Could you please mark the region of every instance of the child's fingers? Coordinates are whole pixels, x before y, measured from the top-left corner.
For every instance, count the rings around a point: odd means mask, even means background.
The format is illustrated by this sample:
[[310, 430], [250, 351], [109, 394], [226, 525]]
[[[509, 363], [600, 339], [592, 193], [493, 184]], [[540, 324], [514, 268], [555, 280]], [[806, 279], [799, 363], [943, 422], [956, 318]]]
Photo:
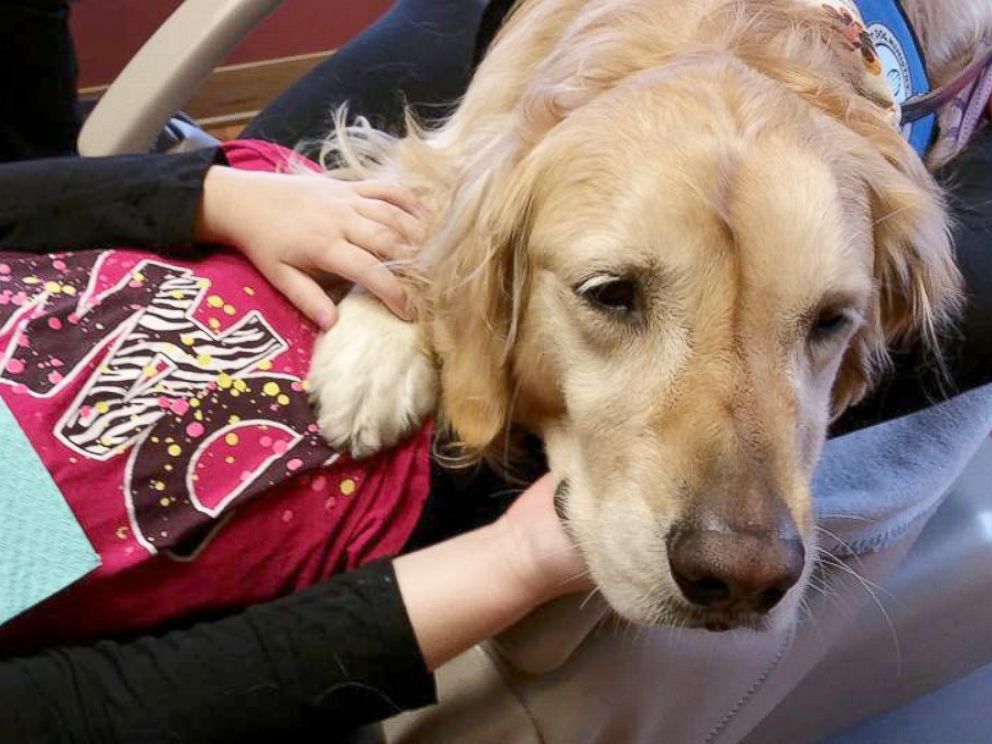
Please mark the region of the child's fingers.
[[359, 201], [356, 206], [356, 211], [365, 218], [386, 226], [404, 237], [406, 243], [418, 246], [423, 243], [426, 237], [426, 232], [420, 221], [393, 205], [384, 201], [364, 199]]
[[423, 218], [425, 211], [410, 191], [398, 186], [377, 181], [363, 181], [356, 184], [356, 193], [366, 198], [382, 200], [398, 207], [416, 218]]
[[337, 321], [337, 308], [325, 291], [316, 281], [304, 272], [288, 264], [280, 264], [268, 277], [274, 286], [298, 309], [322, 330], [328, 330]]
[[396, 260], [406, 258], [413, 254], [413, 250], [404, 240], [401, 235], [390, 227], [371, 219], [361, 217], [353, 220], [345, 226], [344, 233], [346, 240], [384, 260]]
[[411, 316], [408, 308], [406, 294], [400, 280], [386, 268], [375, 256], [356, 245], [347, 244], [339, 250], [321, 255], [318, 259], [318, 269], [338, 275], [364, 287], [378, 297], [395, 314], [403, 320], [410, 320]]

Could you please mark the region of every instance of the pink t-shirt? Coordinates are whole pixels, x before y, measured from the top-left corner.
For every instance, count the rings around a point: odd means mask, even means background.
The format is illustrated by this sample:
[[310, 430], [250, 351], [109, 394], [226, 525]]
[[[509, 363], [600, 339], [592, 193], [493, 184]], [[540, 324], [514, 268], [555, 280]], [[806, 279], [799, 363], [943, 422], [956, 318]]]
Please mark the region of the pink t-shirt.
[[[360, 464], [331, 451], [319, 435], [304, 383], [316, 331], [238, 252], [208, 251], [179, 258], [122, 248], [51, 255], [0, 252], [0, 394], [63, 494], [102, 562], [99, 570], [0, 629], [0, 654], [42, 644], [81, 642], [122, 632], [156, 629], [164, 624], [271, 599], [400, 549], [416, 524], [430, 487], [429, 426], [400, 447]], [[234, 167], [270, 171], [284, 169], [292, 153], [271, 144], [245, 141], [227, 144], [226, 155]]]

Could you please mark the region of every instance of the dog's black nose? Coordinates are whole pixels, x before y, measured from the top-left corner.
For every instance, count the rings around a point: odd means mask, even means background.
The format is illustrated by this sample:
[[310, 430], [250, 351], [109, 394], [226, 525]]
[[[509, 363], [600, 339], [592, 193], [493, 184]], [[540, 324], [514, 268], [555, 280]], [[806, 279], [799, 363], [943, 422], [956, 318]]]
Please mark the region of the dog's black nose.
[[674, 578], [685, 597], [693, 604], [708, 609], [767, 613], [778, 604], [788, 591], [801, 577], [805, 559], [804, 546], [794, 527], [787, 526], [774, 532], [726, 532], [678, 527], [671, 531], [667, 540], [670, 567]]

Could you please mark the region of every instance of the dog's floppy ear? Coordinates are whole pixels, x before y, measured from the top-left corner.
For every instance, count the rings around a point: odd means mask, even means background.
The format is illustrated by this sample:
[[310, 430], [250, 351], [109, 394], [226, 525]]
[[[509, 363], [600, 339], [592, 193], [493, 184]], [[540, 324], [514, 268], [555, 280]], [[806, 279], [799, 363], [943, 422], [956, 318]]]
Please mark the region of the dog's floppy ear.
[[479, 158], [458, 186], [439, 240], [439, 252], [431, 272], [433, 304], [433, 342], [441, 362], [442, 413], [463, 456], [473, 460], [483, 455], [508, 425], [512, 395], [512, 351], [523, 306], [527, 300], [530, 274], [527, 246], [532, 214], [531, 176], [517, 156], [519, 143], [511, 143], [509, 135], [501, 147], [493, 148], [492, 157]]
[[[811, 106], [829, 116], [848, 131], [834, 130], [837, 159], [852, 158], [844, 168], [866, 187], [873, 224], [876, 295], [867, 323], [851, 346], [834, 388], [833, 405], [835, 416], [864, 397], [886, 362], [890, 346], [908, 338], [919, 338], [938, 356], [937, 332], [953, 318], [960, 304], [961, 280], [954, 261], [942, 192], [919, 158], [890, 121], [890, 111], [863, 89], [864, 68], [860, 56], [851, 53], [850, 43], [821, 9], [775, 0], [748, 0], [758, 21], [748, 25], [722, 23], [735, 34], [731, 44], [736, 54], [753, 68], [782, 83]], [[713, 28], [721, 29], [719, 16]]]
[[867, 322], [851, 345], [834, 388], [834, 412], [838, 415], [865, 395], [888, 360], [888, 350], [894, 345], [913, 340], [920, 342], [939, 360], [939, 332], [953, 320], [960, 308], [962, 280], [955, 263], [944, 200], [940, 189], [917, 156], [894, 129], [882, 123], [875, 132], [865, 132], [869, 148], [860, 154], [858, 170], [867, 188], [873, 231], [876, 292]]

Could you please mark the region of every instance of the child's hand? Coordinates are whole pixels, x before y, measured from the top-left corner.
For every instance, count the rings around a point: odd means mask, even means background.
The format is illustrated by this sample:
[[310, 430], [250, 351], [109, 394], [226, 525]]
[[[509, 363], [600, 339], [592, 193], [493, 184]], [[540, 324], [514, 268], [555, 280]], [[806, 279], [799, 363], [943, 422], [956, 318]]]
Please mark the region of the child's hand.
[[548, 601], [564, 594], [592, 589], [593, 584], [580, 550], [569, 535], [555, 509], [556, 481], [547, 475], [527, 489], [503, 516], [492, 524], [398, 558], [394, 561], [397, 583], [427, 668], [433, 669], [478, 642], [495, 635]]
[[424, 238], [417, 202], [409, 193], [399, 187], [371, 181], [347, 182], [310, 174], [274, 174], [214, 166], [208, 171], [195, 238], [199, 241], [224, 244], [239, 248], [265, 277], [301, 311], [324, 330], [333, 325], [337, 317], [336, 307], [319, 282], [331, 274], [362, 285], [381, 299], [399, 317], [409, 320], [405, 293], [399, 280], [382, 263], [408, 258]]
[[563, 521], [557, 513], [555, 503], [556, 481], [548, 474], [525, 491], [494, 525], [511, 536], [508, 543], [514, 547], [504, 556], [508, 564], [515, 565], [522, 582], [531, 586], [534, 594], [543, 602], [564, 594], [591, 589], [593, 585], [587, 565], [579, 548], [569, 534]]

